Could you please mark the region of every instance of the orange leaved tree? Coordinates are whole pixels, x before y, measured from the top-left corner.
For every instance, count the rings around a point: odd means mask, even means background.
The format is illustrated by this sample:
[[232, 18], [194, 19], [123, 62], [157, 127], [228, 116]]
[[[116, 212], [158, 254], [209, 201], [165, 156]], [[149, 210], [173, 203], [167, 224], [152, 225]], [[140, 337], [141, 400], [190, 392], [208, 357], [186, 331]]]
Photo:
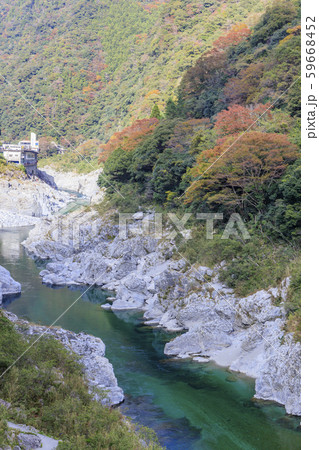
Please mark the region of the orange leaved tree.
[[198, 157], [195, 166], [189, 170], [187, 176], [191, 183], [185, 195], [185, 202], [197, 205], [203, 205], [228, 211], [238, 210], [245, 213], [261, 211], [265, 205], [267, 194], [272, 186], [284, 173], [288, 165], [298, 158], [298, 150], [296, 146], [290, 143], [286, 135], [256, 131], [250, 131], [243, 135], [237, 134], [222, 138], [214, 148], [202, 152]]
[[101, 145], [100, 147], [102, 151], [99, 157], [99, 162], [105, 162], [112, 153], [118, 148], [120, 148], [125, 151], [131, 151], [139, 145], [143, 140], [147, 136], [152, 133], [152, 132], [159, 122], [159, 120], [155, 118], [151, 118], [149, 119], [144, 119], [135, 121], [132, 125], [127, 127], [121, 131], [113, 134], [107, 144]]

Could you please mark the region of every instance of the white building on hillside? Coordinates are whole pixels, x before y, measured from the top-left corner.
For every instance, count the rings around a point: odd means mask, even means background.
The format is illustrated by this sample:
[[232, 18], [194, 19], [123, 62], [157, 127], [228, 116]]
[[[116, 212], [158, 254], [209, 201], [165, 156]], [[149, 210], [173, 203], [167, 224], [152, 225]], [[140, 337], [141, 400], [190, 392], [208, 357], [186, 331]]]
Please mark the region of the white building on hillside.
[[36, 139], [35, 133], [31, 133], [31, 141], [21, 141], [17, 144], [3, 144], [0, 150], [7, 162], [19, 164], [24, 165], [25, 168], [28, 175], [36, 175], [37, 171], [37, 162], [39, 150], [39, 143]]

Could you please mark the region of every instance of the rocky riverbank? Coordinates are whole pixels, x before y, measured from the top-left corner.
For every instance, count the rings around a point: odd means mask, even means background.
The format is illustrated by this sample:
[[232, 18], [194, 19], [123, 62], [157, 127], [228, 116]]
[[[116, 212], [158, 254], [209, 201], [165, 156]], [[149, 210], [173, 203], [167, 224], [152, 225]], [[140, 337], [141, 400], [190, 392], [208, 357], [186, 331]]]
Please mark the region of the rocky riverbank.
[[[44, 334], [52, 336], [63, 344], [68, 349], [80, 356], [79, 364], [82, 364], [84, 373], [92, 392], [94, 391], [95, 398], [97, 399], [104, 405], [110, 406], [120, 404], [124, 399], [123, 390], [119, 387], [113, 370], [113, 366], [105, 356], [105, 345], [101, 339], [84, 333], [77, 334], [62, 328], [54, 327], [49, 328], [44, 326], [36, 325], [20, 319], [14, 314], [7, 311], [2, 311], [10, 321], [14, 323], [18, 331], [27, 337]], [[0, 265], [0, 298], [18, 294], [21, 290], [21, 285], [12, 279], [9, 272]], [[95, 392], [97, 388], [99, 392]]]
[[79, 362], [83, 367], [84, 374], [88, 382], [91, 392], [95, 392], [97, 387], [98, 392], [94, 394], [95, 399], [99, 400], [103, 405], [112, 406], [120, 404], [124, 399], [123, 390], [119, 387], [113, 370], [113, 366], [105, 356], [105, 345], [101, 339], [84, 333], [77, 334], [59, 327], [53, 327], [49, 328], [45, 326], [36, 325], [20, 319], [15, 314], [6, 311], [5, 314], [8, 319], [15, 324], [18, 331], [27, 337], [45, 334], [53, 337], [63, 344], [65, 348], [69, 349], [80, 356]]
[[78, 174], [74, 172], [61, 172], [54, 169], [48, 166], [44, 166], [46, 167], [41, 168], [40, 172], [46, 181], [59, 189], [72, 191], [77, 192], [85, 196], [92, 202], [99, 200], [101, 200], [101, 190], [97, 184], [98, 179], [103, 169], [99, 169], [86, 174]]
[[[73, 241], [62, 239], [55, 217], [40, 223], [32, 230], [24, 245], [34, 257], [51, 260], [41, 274], [45, 283], [53, 285], [94, 284], [102, 288], [117, 291], [112, 303], [105, 306], [114, 310], [127, 309], [139, 309], [144, 311], [144, 317], [147, 324], [183, 333], [165, 346], [165, 354], [180, 358], [191, 358], [203, 362], [212, 360], [220, 365], [256, 378], [256, 398], [275, 401], [285, 405], [288, 414], [300, 415], [300, 343], [295, 342], [292, 335], [285, 333], [285, 315], [284, 304], [290, 279], [285, 279], [278, 287], [257, 292], [245, 298], [237, 298], [231, 289], [221, 283], [218, 276], [220, 268], [191, 267], [176, 250], [173, 243], [163, 237], [161, 241], [143, 233], [142, 220], [144, 214], [137, 214], [129, 227], [127, 238], [119, 237], [118, 227], [105, 218], [100, 218], [92, 212], [77, 212], [64, 219], [69, 223], [76, 224], [76, 233], [80, 236], [75, 247]], [[152, 222], [152, 213], [148, 213], [148, 219]]]
[[[49, 450], [54, 450], [59, 446], [59, 441], [42, 434], [38, 430], [33, 427], [20, 424], [15, 424], [11, 422], [8, 422], [8, 434], [7, 432], [8, 441], [14, 442], [15, 439], [19, 444], [19, 446], [7, 446], [3, 447], [7, 450], [11, 450], [13, 447], [13, 450], [38, 450], [42, 449]], [[0, 399], [0, 403], [8, 408], [11, 406], [8, 402], [4, 402], [4, 401]]]
[[22, 176], [19, 178], [11, 179], [3, 177], [0, 180], [0, 228], [7, 228], [33, 225], [38, 222], [40, 217], [49, 216], [55, 213], [72, 201], [72, 196], [65, 192], [61, 192], [55, 189], [44, 182], [37, 178], [32, 180]]

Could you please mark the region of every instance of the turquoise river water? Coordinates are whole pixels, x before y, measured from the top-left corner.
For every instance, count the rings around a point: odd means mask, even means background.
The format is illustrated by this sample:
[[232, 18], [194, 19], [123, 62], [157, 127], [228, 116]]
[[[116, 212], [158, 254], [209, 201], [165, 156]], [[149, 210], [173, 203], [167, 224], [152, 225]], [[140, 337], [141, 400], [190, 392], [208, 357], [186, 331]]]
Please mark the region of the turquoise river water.
[[[101, 338], [106, 345], [106, 355], [112, 362], [119, 384], [125, 390], [126, 400], [120, 407], [123, 412], [134, 420], [155, 430], [162, 445], [169, 449], [216, 449], [220, 450], [245, 449], [287, 449], [292, 450], [300, 448], [299, 419], [286, 415], [283, 407], [270, 403], [252, 401], [254, 390], [254, 381], [246, 377], [233, 374], [212, 364], [201, 364], [190, 361], [178, 361], [167, 358], [163, 353], [164, 345], [173, 336], [166, 332], [148, 327], [143, 324], [140, 313], [128, 311], [115, 313], [101, 309], [99, 305], [105, 303], [106, 293], [98, 289], [92, 288], [84, 295], [60, 321], [57, 325], [76, 332], [84, 331]], [[26, 254], [20, 242], [28, 235], [28, 230], [0, 230], [0, 264], [10, 270], [12, 276], [22, 284], [22, 295], [4, 303], [4, 307], [21, 317], [40, 324], [49, 325], [81, 294], [81, 290], [65, 288], [53, 289], [42, 284], [39, 275], [40, 268]]]

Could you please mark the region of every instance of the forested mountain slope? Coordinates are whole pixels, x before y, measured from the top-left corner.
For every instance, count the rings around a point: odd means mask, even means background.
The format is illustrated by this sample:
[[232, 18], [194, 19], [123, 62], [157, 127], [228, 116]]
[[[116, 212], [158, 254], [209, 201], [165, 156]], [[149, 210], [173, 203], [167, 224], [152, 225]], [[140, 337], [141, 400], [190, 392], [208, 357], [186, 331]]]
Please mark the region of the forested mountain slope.
[[[17, 139], [29, 133], [30, 129], [39, 130], [42, 136], [53, 136], [56, 140], [60, 135], [66, 135], [68, 140], [77, 144], [88, 138], [106, 139], [115, 131], [137, 119], [148, 117], [155, 102], [162, 108], [169, 96], [174, 94], [183, 74], [203, 52], [210, 48], [213, 41], [237, 23], [254, 24], [265, 7], [265, 2], [260, 0], [232, 1], [175, 0], [165, 1], [107, 0], [12, 0], [3, 0], [0, 6], [0, 72], [12, 86], [0, 79], [1, 94], [0, 101], [2, 135], [4, 139]], [[56, 127], [57, 131], [51, 128], [21, 97], [16, 88]]]

